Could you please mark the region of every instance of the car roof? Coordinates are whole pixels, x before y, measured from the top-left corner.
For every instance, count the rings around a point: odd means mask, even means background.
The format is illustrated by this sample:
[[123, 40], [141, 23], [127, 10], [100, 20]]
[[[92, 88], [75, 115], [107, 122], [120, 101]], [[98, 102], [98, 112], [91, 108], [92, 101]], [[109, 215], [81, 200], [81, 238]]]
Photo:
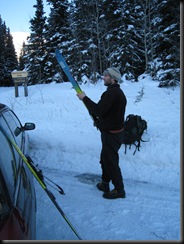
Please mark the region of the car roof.
[[4, 111], [5, 110], [9, 109], [7, 105], [0, 103], [0, 113]]

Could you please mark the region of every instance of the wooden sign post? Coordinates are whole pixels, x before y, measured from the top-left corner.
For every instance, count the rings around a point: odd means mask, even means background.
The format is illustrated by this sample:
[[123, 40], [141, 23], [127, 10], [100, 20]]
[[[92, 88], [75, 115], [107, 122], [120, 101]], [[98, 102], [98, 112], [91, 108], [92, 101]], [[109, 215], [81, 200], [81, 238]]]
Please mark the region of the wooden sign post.
[[28, 96], [27, 81], [28, 72], [26, 71], [15, 71], [11, 72], [11, 75], [13, 79], [15, 87], [15, 97], [16, 97], [20, 96], [18, 94], [18, 86], [22, 84], [24, 85], [24, 95], [27, 96]]

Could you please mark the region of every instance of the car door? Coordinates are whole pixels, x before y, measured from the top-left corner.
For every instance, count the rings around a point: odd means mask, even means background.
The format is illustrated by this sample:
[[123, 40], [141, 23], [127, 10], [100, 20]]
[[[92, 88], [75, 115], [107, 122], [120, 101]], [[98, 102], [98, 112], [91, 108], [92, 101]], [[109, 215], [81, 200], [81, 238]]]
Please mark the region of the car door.
[[17, 169], [13, 150], [12, 145], [8, 141], [1, 130], [0, 133], [0, 188], [0, 240], [7, 239], [27, 239], [27, 235], [25, 231], [27, 227], [26, 222], [24, 218], [24, 214], [22, 214], [22, 210], [17, 204], [17, 194], [19, 190], [20, 180], [18, 169]]
[[[26, 164], [25, 164], [20, 156], [11, 144], [10, 142], [8, 147], [12, 149], [4, 148], [7, 143], [7, 139], [5, 137], [0, 144], [0, 149], [2, 161], [2, 167], [4, 168], [4, 172], [7, 183], [8, 191], [9, 191], [13, 207], [18, 209], [21, 214], [21, 219], [24, 221], [21, 221], [24, 233], [27, 233], [24, 239], [35, 239], [35, 234], [36, 204], [33, 177], [31, 173]], [[21, 128], [22, 126], [17, 116], [10, 110], [7, 109], [2, 112], [0, 116], [0, 121], [1, 125], [11, 139], [14, 140], [17, 145], [21, 150], [24, 154], [26, 151], [25, 136], [25, 132], [23, 131], [15, 137], [15, 132], [17, 128]], [[8, 179], [8, 172], [12, 172], [12, 179]], [[8, 158], [11, 154], [13, 159], [9, 160]], [[7, 159], [9, 163], [9, 168], [8, 170], [7, 163]]]

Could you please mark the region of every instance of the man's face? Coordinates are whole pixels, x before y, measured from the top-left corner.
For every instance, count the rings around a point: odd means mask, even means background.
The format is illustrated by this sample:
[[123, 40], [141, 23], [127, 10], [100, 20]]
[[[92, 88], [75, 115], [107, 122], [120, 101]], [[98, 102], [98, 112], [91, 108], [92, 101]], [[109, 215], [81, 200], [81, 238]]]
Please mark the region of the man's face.
[[109, 74], [105, 74], [103, 75], [104, 85], [107, 86], [108, 86], [112, 84], [114, 79], [112, 79], [112, 78]]

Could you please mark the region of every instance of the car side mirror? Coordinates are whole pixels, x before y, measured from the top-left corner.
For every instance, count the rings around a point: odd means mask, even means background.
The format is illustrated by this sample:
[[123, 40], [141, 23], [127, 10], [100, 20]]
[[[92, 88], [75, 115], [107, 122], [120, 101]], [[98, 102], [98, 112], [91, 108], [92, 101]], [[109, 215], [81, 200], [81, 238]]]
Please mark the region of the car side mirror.
[[34, 130], [36, 126], [35, 125], [34, 123], [27, 123], [29, 122], [25, 123], [25, 125], [24, 126], [20, 128], [21, 127], [17, 127], [14, 132], [14, 135], [17, 137], [22, 131], [29, 130]]
[[25, 123], [24, 127], [23, 125], [23, 130], [34, 130], [36, 126], [35, 125], [34, 123], [27, 123], [29, 122]]

